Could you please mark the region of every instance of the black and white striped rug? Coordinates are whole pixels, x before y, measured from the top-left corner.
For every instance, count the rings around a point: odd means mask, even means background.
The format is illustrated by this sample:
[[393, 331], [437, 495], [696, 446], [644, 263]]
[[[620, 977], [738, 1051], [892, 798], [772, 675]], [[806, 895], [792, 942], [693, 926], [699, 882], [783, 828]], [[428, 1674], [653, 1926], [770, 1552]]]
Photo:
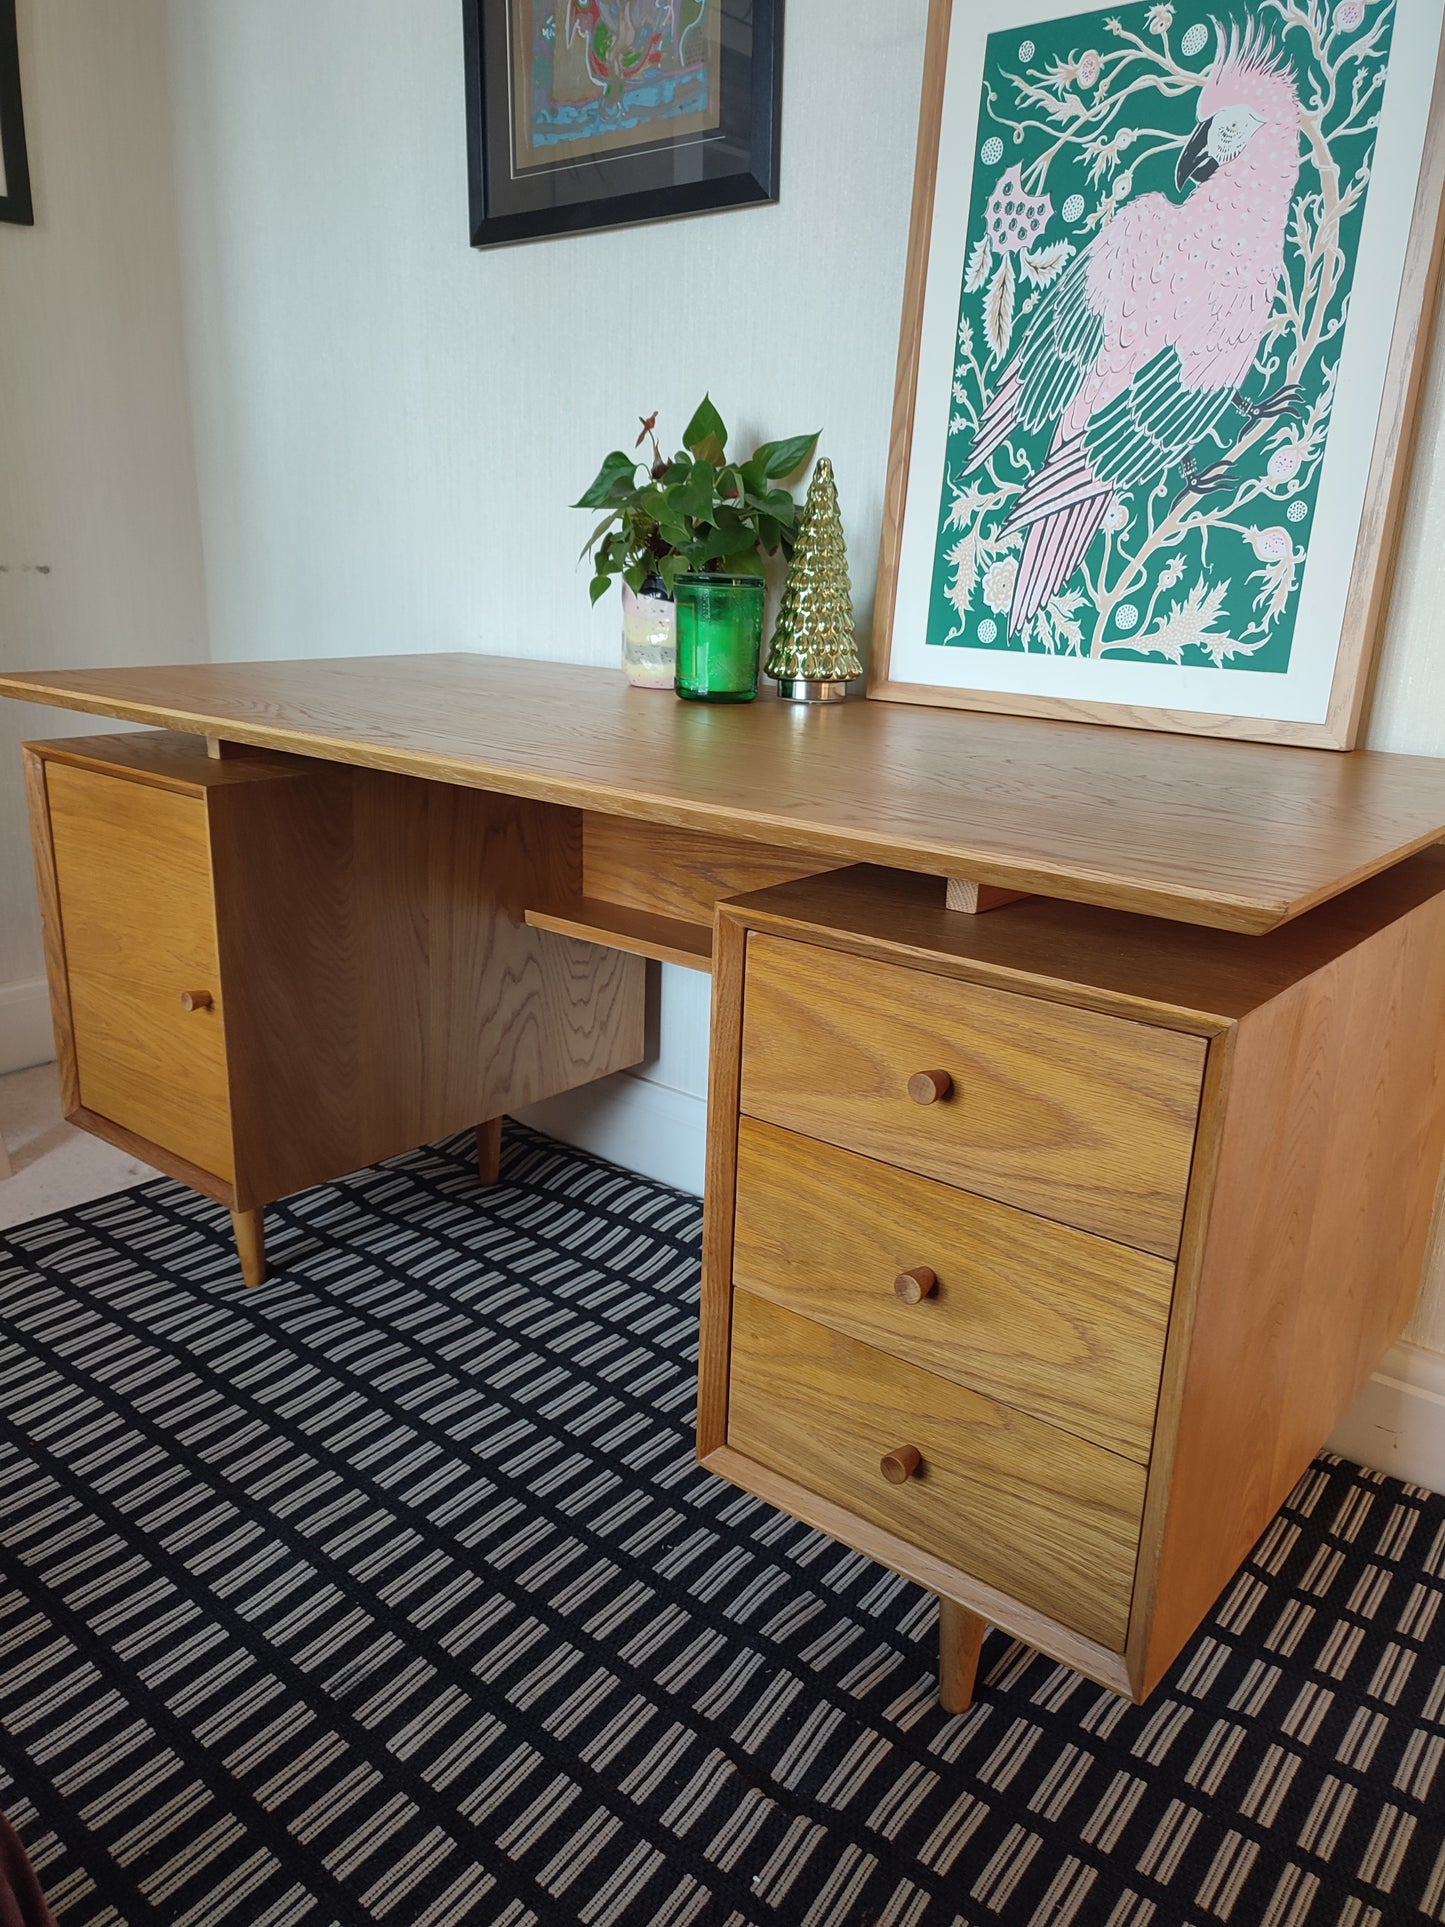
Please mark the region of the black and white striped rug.
[[1445, 1918], [1445, 1499], [1322, 1459], [1154, 1701], [1142, 1711], [991, 1633], [980, 1703], [951, 1718], [934, 1701], [935, 1606], [917, 1590], [698, 1470], [691, 1444], [699, 1204], [524, 1131], [510, 1131], [504, 1185], [480, 1194], [461, 1139], [307, 1194], [270, 1213], [276, 1277], [259, 1293], [240, 1287], [224, 1213], [162, 1180], [0, 1238], [0, 1717], [0, 1796], [33, 1856], [63, 1927], [291, 1927], [292, 1923], [788, 1927], [1372, 1927]]

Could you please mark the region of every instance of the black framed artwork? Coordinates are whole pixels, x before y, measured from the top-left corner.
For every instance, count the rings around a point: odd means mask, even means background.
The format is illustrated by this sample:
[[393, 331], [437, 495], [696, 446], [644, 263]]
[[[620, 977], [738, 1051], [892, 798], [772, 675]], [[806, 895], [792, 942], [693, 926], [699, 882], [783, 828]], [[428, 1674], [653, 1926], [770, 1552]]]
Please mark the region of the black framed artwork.
[[778, 194], [783, 0], [464, 0], [471, 245], [482, 247], [774, 201]]
[[33, 211], [22, 110], [15, 5], [15, 0], [0, 0], [0, 221], [33, 226]]

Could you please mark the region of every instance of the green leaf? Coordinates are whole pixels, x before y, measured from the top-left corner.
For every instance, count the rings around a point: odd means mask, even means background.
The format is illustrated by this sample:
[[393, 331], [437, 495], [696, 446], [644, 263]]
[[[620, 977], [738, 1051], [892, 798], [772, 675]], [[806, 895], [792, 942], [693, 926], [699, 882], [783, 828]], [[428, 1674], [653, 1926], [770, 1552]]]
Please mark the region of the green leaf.
[[596, 575], [592, 580], [590, 586], [590, 595], [591, 603], [594, 608], [610, 586], [610, 577], [603, 575]]
[[623, 451], [613, 451], [605, 460], [595, 480], [574, 506], [578, 508], [597, 508], [622, 501], [632, 492], [635, 484], [637, 465], [631, 455]]
[[756, 455], [750, 460], [742, 464], [739, 470], [745, 491], [749, 496], [760, 497], [766, 493], [768, 478], [765, 465]]
[[799, 436], [767, 443], [756, 450], [753, 460], [762, 464], [767, 478], [774, 480], [783, 480], [796, 473], [811, 459], [820, 437], [820, 431], [809, 436]]
[[735, 465], [730, 464], [723, 468], [717, 477], [717, 490], [720, 501], [740, 504], [746, 496], [746, 486], [741, 470]]
[[714, 556], [730, 561], [739, 556], [756, 552], [758, 539], [756, 530], [747, 524], [742, 524], [734, 529], [726, 530], [720, 528], [709, 546]]
[[579, 559], [588, 555], [602, 538], [612, 527], [617, 518], [618, 511], [614, 509], [598, 524], [580, 552]]
[[758, 515], [758, 536], [759, 544], [767, 553], [772, 554], [778, 550], [782, 540], [782, 527], [777, 520], [766, 515]]
[[715, 501], [715, 472], [711, 464], [701, 460], [692, 466], [685, 482], [675, 490], [670, 491], [670, 504], [674, 511], [694, 521], [710, 522], [714, 519]]
[[684, 444], [697, 459], [709, 462], [715, 468], [723, 465], [728, 434], [727, 428], [709, 396], [705, 396], [684, 432]]

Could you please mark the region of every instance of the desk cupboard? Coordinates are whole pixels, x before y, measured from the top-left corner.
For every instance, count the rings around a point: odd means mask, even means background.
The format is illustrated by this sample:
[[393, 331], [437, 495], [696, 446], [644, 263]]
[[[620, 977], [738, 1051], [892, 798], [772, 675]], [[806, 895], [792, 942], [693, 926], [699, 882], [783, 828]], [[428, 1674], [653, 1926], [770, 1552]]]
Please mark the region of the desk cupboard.
[[68, 1111], [231, 1208], [248, 1281], [263, 1278], [266, 1203], [466, 1124], [480, 1127], [480, 1180], [492, 1178], [500, 1114], [641, 1060], [645, 958], [714, 971], [698, 1438], [704, 1464], [938, 1593], [944, 1700], [967, 1704], [983, 1626], [992, 1622], [1135, 1699], [1151, 1692], [1407, 1319], [1423, 1266], [1445, 1133], [1445, 769], [1429, 759], [1305, 751], [879, 705], [810, 712], [764, 701], [748, 711], [682, 706], [600, 672], [468, 656], [8, 675], [0, 693], [121, 718], [145, 733], [32, 743], [26, 756], [57, 1041]]

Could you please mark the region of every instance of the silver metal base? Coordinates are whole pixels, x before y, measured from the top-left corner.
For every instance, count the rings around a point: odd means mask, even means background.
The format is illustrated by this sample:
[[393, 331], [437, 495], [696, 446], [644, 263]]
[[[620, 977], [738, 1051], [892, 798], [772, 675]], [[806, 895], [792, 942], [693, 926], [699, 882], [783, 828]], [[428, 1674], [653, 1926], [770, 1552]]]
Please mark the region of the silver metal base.
[[847, 698], [849, 685], [846, 681], [821, 681], [787, 680], [778, 682], [777, 687], [780, 698], [801, 703], [824, 704], [841, 702]]

